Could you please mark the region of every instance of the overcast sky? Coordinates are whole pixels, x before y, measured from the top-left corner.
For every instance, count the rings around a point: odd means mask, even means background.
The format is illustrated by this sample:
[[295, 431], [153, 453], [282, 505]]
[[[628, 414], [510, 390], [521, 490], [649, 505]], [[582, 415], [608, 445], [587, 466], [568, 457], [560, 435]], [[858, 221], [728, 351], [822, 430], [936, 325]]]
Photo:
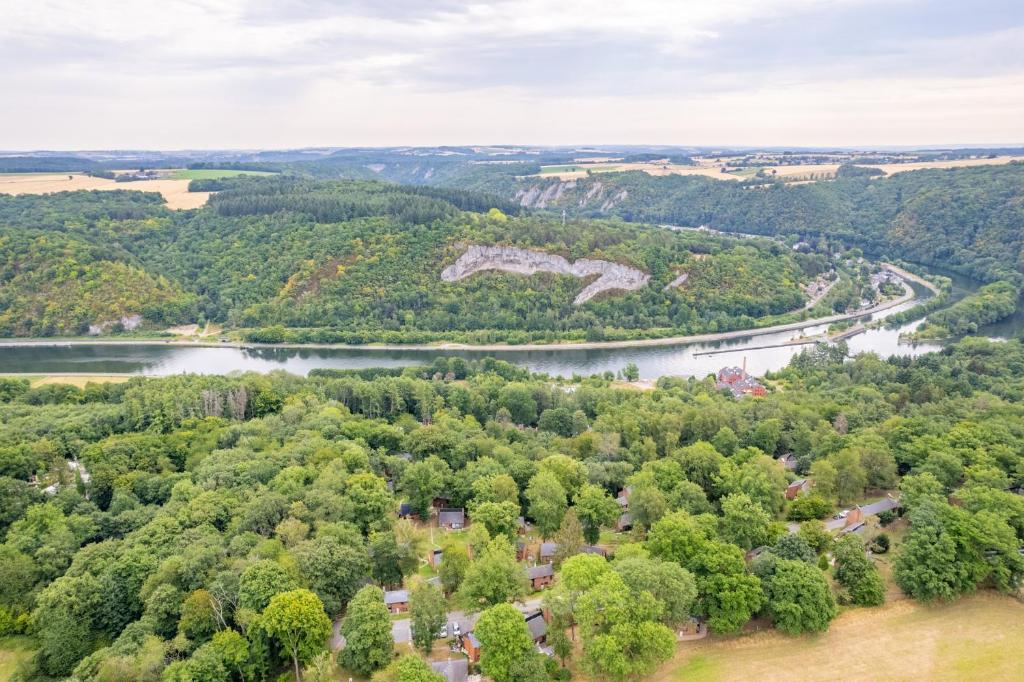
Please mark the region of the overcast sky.
[[511, 0], [496, 2], [392, 0], [0, 0], [0, 149], [255, 148], [511, 143], [532, 144], [834, 145], [838, 146], [1024, 143], [1024, 0]]

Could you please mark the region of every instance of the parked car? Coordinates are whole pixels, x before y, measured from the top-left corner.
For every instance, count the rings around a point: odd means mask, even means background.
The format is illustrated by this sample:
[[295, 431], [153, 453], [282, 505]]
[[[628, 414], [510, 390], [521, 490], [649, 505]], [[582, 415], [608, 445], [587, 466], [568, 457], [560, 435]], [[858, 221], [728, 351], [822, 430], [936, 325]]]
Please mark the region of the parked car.
[[447, 623], [442, 626], [442, 627], [438, 635], [441, 638], [447, 638], [448, 636], [448, 627]]
[[457, 637], [461, 637], [461, 628], [460, 623], [456, 621], [452, 625], [453, 636]]

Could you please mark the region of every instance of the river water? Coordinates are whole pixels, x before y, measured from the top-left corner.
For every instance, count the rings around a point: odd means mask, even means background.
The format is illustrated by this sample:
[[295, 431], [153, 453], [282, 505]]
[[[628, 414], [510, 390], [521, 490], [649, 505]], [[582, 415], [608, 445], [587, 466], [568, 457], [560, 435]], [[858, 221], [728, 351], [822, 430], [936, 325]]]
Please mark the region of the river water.
[[[169, 375], [183, 373], [223, 374], [235, 371], [265, 372], [278, 369], [305, 376], [313, 368], [396, 367], [428, 363], [439, 355], [476, 359], [491, 356], [513, 362], [535, 371], [565, 377], [620, 370], [630, 362], [637, 364], [642, 379], [653, 379], [665, 375], [704, 376], [728, 365], [743, 365], [754, 375], [781, 368], [808, 345], [783, 345], [801, 336], [810, 336], [826, 331], [827, 325], [811, 325], [801, 330], [774, 333], [719, 342], [653, 347], [581, 350], [485, 351], [458, 350], [444, 351], [206, 347], [98, 344], [0, 347], [0, 373], [22, 373], [45, 374], [73, 373]], [[916, 355], [941, 349], [941, 345], [934, 343], [912, 345], [899, 343], [899, 335], [918, 326], [919, 320], [894, 329], [879, 328], [851, 337], [847, 342], [852, 353], [874, 352], [885, 358], [892, 355]], [[1012, 317], [983, 329], [981, 333], [994, 338], [1016, 336], [1024, 327], [1024, 310]], [[931, 295], [926, 288], [912, 284], [919, 298], [879, 313], [874, 319], [880, 319], [913, 306]], [[978, 287], [977, 282], [945, 272], [954, 277], [954, 299]]]

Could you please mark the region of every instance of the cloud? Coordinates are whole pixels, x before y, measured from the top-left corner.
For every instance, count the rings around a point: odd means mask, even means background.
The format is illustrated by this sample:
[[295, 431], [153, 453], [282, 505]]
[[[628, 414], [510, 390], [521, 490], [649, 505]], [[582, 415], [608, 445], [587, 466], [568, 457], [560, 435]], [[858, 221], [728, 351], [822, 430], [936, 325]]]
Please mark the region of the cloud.
[[[0, 113], [0, 148], [112, 146], [291, 146], [302, 144], [462, 143], [471, 131], [475, 142], [512, 141], [539, 142], [556, 129], [566, 142], [635, 141], [677, 143], [736, 142], [749, 136], [752, 120], [721, 115], [725, 106], [757, 111], [756, 131], [775, 137], [827, 127], [838, 145], [875, 120], [877, 142], [893, 143], [885, 117], [912, 118], [917, 113], [931, 128], [917, 130], [936, 141], [1024, 140], [1024, 93], [1014, 88], [1024, 73], [1024, 9], [1017, 0], [838, 0], [824, 3], [813, 0], [635, 0], [631, 2], [503, 0], [497, 2], [329, 0], [171, 0], [118, 3], [51, 0], [5, 2], [0, 23], [0, 86], [7, 95]], [[944, 103], [950, 112], [977, 111], [971, 128], [960, 113], [944, 122], [935, 111], [914, 111], [915, 102], [933, 102], [936, 85], [948, 88]], [[868, 121], [850, 119], [850, 102], [875, 101], [879, 111], [858, 110]], [[984, 102], [966, 99], [980, 87], [997, 95]], [[829, 112], [827, 121], [804, 121], [808, 112]], [[880, 104], [877, 93], [892, 93], [892, 100]], [[472, 111], [480, 120], [463, 120]]]

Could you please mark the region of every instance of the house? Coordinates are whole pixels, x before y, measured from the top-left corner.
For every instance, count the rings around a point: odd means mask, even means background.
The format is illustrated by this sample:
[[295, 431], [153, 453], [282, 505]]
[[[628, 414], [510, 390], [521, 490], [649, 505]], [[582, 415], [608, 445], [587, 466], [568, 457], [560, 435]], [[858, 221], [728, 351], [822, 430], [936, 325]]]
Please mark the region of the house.
[[477, 663], [480, 658], [480, 643], [472, 632], [466, 632], [462, 637], [461, 641], [463, 649], [471, 663]]
[[716, 385], [720, 390], [728, 390], [737, 398], [749, 395], [758, 396], [765, 396], [767, 391], [764, 386], [746, 372], [744, 359], [744, 367], [725, 367], [718, 371]]
[[629, 498], [632, 490], [632, 486], [627, 486], [621, 489], [616, 499], [616, 501], [620, 506], [624, 510], [628, 509], [629, 503]]
[[537, 590], [543, 589], [552, 583], [554, 578], [554, 572], [552, 563], [549, 563], [531, 567], [526, 570], [531, 584], [532, 589]]
[[858, 508], [865, 516], [877, 515], [889, 511], [893, 511], [897, 509], [901, 506], [899, 500], [890, 494], [881, 500]]
[[434, 671], [444, 676], [447, 682], [467, 682], [469, 678], [469, 662], [464, 658], [457, 658], [444, 661], [436, 661], [431, 663], [431, 666]]
[[433, 549], [428, 556], [428, 563], [435, 569], [440, 568], [442, 561], [442, 557], [443, 553], [441, 549]]
[[442, 508], [438, 514], [438, 526], [451, 529], [461, 529], [465, 527], [465, 510], [462, 508]]
[[633, 525], [632, 515], [628, 512], [620, 515], [620, 516], [616, 522], [616, 530], [620, 532], [631, 530]]
[[543, 542], [540, 547], [539, 554], [539, 562], [550, 563], [553, 559], [558, 547], [557, 543], [551, 542]]
[[800, 495], [808, 493], [811, 487], [811, 483], [809, 479], [797, 479], [788, 485], [785, 492], [785, 496], [787, 500], [793, 500]]
[[547, 631], [547, 624], [541, 611], [538, 611], [524, 616], [527, 627], [535, 644], [542, 644], [546, 641]]
[[796, 469], [797, 465], [797, 457], [792, 453], [786, 453], [779, 458], [778, 461], [784, 470], [792, 471]]
[[594, 545], [584, 545], [581, 551], [585, 554], [593, 554], [608, 558], [608, 550], [602, 547]]
[[384, 592], [384, 602], [390, 612], [394, 614], [407, 612], [409, 609], [409, 594], [408, 590], [403, 589], [399, 590], [390, 590]]

